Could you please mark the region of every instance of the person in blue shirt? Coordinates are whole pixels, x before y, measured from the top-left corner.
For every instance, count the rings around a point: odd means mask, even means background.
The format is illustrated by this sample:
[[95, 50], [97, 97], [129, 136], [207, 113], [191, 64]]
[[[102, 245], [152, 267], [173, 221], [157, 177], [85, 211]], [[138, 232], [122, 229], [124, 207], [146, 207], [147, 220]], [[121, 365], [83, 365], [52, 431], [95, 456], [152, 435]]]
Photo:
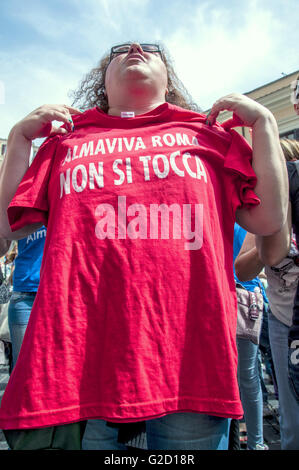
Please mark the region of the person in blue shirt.
[[[267, 450], [268, 448], [264, 442], [263, 435], [263, 398], [262, 387], [259, 368], [258, 351], [259, 346], [255, 344], [249, 339], [241, 338], [237, 337], [238, 359], [238, 377], [242, 404], [244, 411], [244, 415], [247, 431], [247, 448], [250, 450]], [[234, 231], [233, 260], [235, 260], [240, 251], [246, 236], [247, 232], [237, 224], [235, 224]], [[234, 269], [235, 282], [242, 285], [245, 289], [252, 292], [258, 287], [263, 295], [264, 301], [267, 302], [267, 299], [263, 285], [258, 276], [247, 282], [242, 282], [238, 279]]]
[[[258, 353], [261, 382], [264, 403], [267, 404], [268, 398], [268, 393], [264, 383], [261, 365], [261, 357], [263, 358], [268, 375], [270, 376], [273, 382], [275, 393], [278, 395], [276, 379], [269, 338], [268, 327], [268, 320], [269, 300], [268, 300], [264, 284], [256, 274], [256, 272], [251, 276], [251, 280], [241, 282], [236, 274], [235, 265], [234, 266], [234, 270], [235, 282], [241, 284], [247, 291], [254, 291], [254, 287], [258, 287], [263, 296], [264, 305], [261, 331], [259, 341], [259, 349]], [[240, 252], [241, 248], [246, 237], [253, 236], [252, 234], [247, 235], [247, 232], [237, 224], [235, 225], [234, 252], [234, 263], [237, 256]], [[261, 272], [265, 265], [259, 258], [256, 250], [256, 253], [251, 253], [249, 258], [247, 259], [247, 263], [253, 263], [254, 272], [258, 268]]]
[[12, 349], [12, 368], [15, 366], [21, 347], [33, 304], [38, 289], [40, 277], [40, 271], [46, 234], [46, 228], [42, 227], [35, 232], [22, 239], [18, 240], [18, 254], [14, 261], [13, 284], [13, 291], [8, 308], [8, 321], [11, 339]]

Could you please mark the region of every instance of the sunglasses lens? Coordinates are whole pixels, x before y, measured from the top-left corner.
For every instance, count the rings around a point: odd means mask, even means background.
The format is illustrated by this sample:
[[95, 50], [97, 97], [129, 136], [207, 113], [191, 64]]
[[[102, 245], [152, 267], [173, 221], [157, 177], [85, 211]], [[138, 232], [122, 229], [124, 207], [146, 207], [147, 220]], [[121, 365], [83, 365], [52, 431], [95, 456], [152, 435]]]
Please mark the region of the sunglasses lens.
[[116, 54], [123, 53], [127, 53], [129, 50], [130, 46], [129, 44], [125, 44], [125, 45], [116, 46], [112, 48], [112, 53]]
[[143, 51], [148, 52], [159, 52], [159, 47], [157, 45], [151, 44], [141, 44], [141, 46], [143, 50]]

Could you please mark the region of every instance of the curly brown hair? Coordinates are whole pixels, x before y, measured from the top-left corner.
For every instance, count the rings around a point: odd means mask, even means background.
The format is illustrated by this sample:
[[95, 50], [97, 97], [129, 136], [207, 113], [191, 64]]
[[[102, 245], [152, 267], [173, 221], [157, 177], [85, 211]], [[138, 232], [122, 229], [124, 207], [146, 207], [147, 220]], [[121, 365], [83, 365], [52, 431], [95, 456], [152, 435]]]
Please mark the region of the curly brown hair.
[[[78, 89], [70, 92], [70, 95], [73, 99], [73, 104], [84, 110], [97, 106], [105, 112], [108, 112], [109, 107], [106, 93], [105, 92], [105, 77], [107, 68], [109, 64], [110, 53], [107, 53], [100, 61], [97, 66], [92, 69], [83, 79], [80, 84]], [[201, 112], [201, 109], [193, 100], [181, 81], [180, 81], [175, 72], [169, 55], [166, 51], [165, 47], [160, 45], [162, 59], [167, 69], [168, 81], [168, 93], [166, 97], [166, 101], [186, 109], [198, 112]]]

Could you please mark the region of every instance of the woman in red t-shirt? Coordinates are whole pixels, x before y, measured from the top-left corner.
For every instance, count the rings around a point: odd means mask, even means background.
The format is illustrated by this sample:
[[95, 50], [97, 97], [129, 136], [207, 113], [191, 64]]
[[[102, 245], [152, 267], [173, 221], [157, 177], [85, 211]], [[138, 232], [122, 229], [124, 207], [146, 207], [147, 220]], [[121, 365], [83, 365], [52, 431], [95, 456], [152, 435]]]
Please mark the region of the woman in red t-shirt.
[[[92, 71], [93, 91], [100, 99], [86, 102], [100, 107], [83, 112], [67, 105], [43, 105], [14, 126], [9, 135], [7, 151], [0, 173], [0, 237], [15, 239], [25, 237], [43, 224], [47, 225], [47, 236], [39, 290], [16, 367], [5, 392], [0, 412], [0, 425], [13, 449], [60, 447], [70, 449], [79, 448], [86, 420], [100, 418], [103, 447], [114, 431], [112, 448], [117, 449], [118, 428], [145, 421], [149, 449], [227, 449], [229, 418], [243, 416], [237, 391], [235, 334], [236, 308], [232, 268], [233, 225], [235, 221], [252, 233], [267, 235], [279, 230], [286, 218], [288, 201], [287, 176], [275, 119], [267, 109], [245, 96], [233, 93], [215, 102], [208, 117], [196, 112], [180, 92], [166, 56], [157, 45], [130, 43], [113, 47], [105, 59], [105, 89], [101, 88], [100, 69]], [[28, 170], [32, 139], [53, 135], [42, 147]], [[229, 129], [234, 126], [252, 127], [253, 150], [236, 132]], [[157, 220], [157, 207], [166, 219], [159, 241], [152, 223]], [[215, 120], [222, 110], [233, 111], [233, 119], [221, 126]], [[61, 257], [59, 280], [53, 263], [54, 257]], [[124, 219], [138, 213], [124, 228]], [[170, 212], [173, 216], [173, 232], [169, 231]], [[53, 126], [53, 121], [61, 121], [65, 126], [58, 128]], [[84, 92], [90, 97], [90, 88], [83, 85]], [[105, 421], [118, 423], [107, 427]], [[27, 381], [30, 373], [34, 374], [33, 380]]]

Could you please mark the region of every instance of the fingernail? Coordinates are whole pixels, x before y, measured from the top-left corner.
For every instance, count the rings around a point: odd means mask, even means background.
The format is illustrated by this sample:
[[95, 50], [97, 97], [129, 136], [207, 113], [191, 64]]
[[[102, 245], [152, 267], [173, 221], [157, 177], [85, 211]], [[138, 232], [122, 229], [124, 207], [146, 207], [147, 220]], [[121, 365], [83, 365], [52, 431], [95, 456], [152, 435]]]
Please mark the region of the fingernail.
[[73, 132], [75, 128], [74, 125], [73, 121], [71, 118], [67, 121], [69, 121], [71, 125], [71, 131]]

